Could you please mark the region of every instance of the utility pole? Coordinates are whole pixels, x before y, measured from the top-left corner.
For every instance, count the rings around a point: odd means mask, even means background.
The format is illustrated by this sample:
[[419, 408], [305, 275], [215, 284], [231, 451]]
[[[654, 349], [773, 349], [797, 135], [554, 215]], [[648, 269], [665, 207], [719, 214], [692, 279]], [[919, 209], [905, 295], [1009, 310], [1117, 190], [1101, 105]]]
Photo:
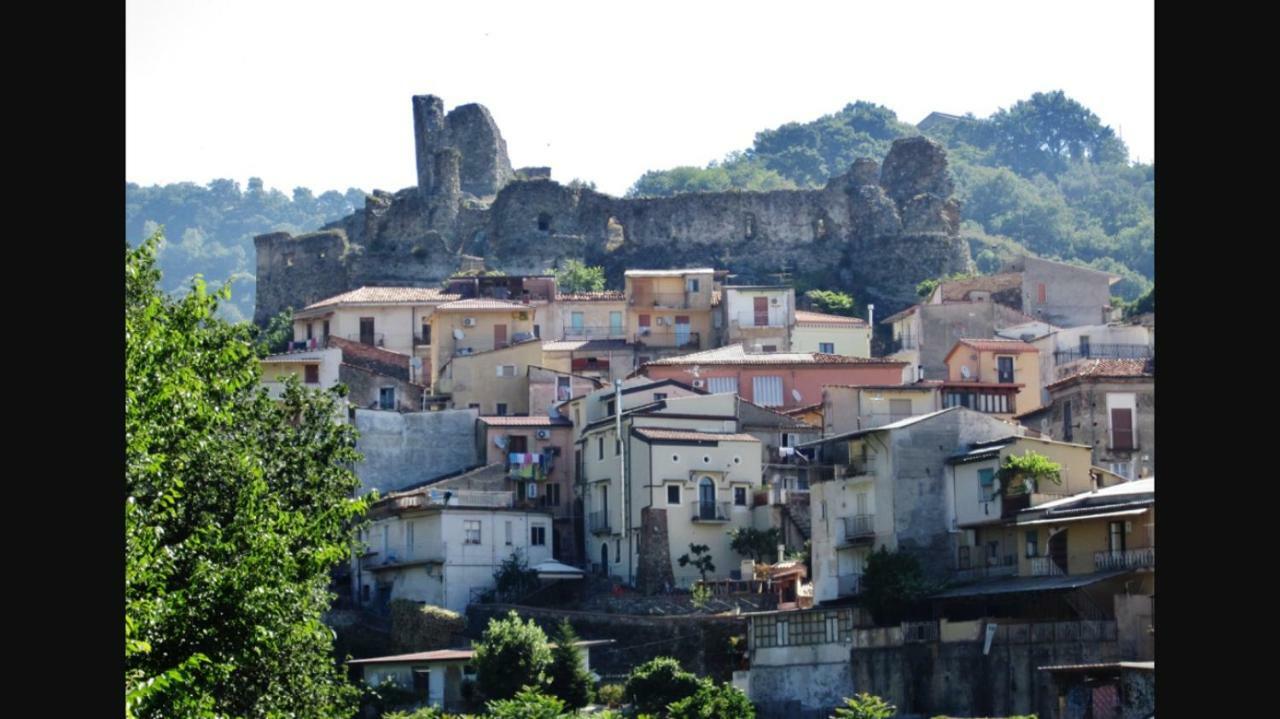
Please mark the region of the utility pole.
[[615, 411], [615, 431], [618, 442], [620, 463], [619, 469], [622, 489], [621, 506], [623, 514], [623, 536], [628, 546], [628, 585], [633, 585], [633, 565], [630, 529], [631, 519], [629, 511], [629, 502], [630, 488], [626, 460], [627, 448], [622, 433], [622, 379], [614, 379], [615, 399], [614, 403]]

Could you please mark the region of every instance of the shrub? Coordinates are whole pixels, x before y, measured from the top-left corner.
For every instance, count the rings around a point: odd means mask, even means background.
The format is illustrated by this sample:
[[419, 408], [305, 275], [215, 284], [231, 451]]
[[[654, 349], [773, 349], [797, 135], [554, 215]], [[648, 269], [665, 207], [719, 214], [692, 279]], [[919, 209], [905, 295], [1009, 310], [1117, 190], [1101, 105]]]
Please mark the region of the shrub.
[[526, 624], [513, 609], [505, 619], [492, 619], [482, 637], [481, 643], [475, 648], [474, 661], [477, 672], [477, 690], [483, 699], [491, 701], [514, 698], [524, 687], [545, 687], [552, 658], [545, 633], [530, 619]]
[[891, 553], [883, 547], [869, 555], [862, 579], [862, 603], [871, 613], [877, 625], [895, 624], [901, 621], [909, 607], [928, 594], [932, 587], [927, 583], [918, 560], [910, 554], [900, 551]]
[[666, 716], [667, 706], [693, 694], [700, 688], [700, 681], [696, 676], [683, 670], [678, 661], [671, 657], [658, 657], [633, 669], [625, 685], [624, 697], [628, 703], [632, 704], [637, 712]]
[[890, 719], [896, 712], [896, 707], [877, 696], [863, 692], [854, 697], [845, 699], [845, 707], [837, 708], [831, 719]]
[[717, 684], [705, 679], [694, 694], [671, 704], [668, 709], [668, 716], [672, 719], [755, 719], [755, 710], [745, 693], [729, 684]]
[[625, 695], [623, 686], [618, 684], [601, 684], [597, 690], [597, 701], [611, 708], [618, 708], [623, 704]]
[[699, 583], [694, 585], [691, 591], [691, 602], [693, 607], [700, 610], [706, 607], [712, 596], [710, 588], [706, 584]]
[[395, 599], [390, 602], [391, 628], [391, 639], [396, 650], [402, 652], [424, 651], [454, 646], [453, 637], [463, 632], [466, 625], [465, 616], [445, 608], [402, 599]]
[[487, 719], [560, 719], [567, 716], [564, 703], [558, 698], [540, 693], [534, 687], [524, 687], [512, 699], [496, 700], [487, 703]]
[[585, 667], [581, 649], [575, 644], [579, 639], [568, 620], [562, 620], [554, 639], [556, 646], [552, 651], [552, 662], [549, 673], [551, 682], [548, 692], [560, 699], [571, 709], [579, 709], [590, 703], [592, 697], [593, 679]]
[[[783, 543], [783, 537], [780, 529], [775, 527], [767, 530], [760, 530], [749, 527], [735, 529], [730, 531], [731, 543], [731, 549], [741, 555], [750, 557], [760, 564], [776, 553], [778, 545]], [[750, 579], [749, 576], [742, 579]]]
[[689, 545], [692, 556], [688, 553], [682, 555], [678, 558], [678, 562], [681, 567], [691, 565], [699, 571], [702, 581], [706, 581], [707, 574], [716, 570], [709, 552], [710, 546], [692, 543]]
[[382, 714], [381, 719], [450, 719], [442, 711], [434, 707], [423, 707], [410, 712], [391, 712]]

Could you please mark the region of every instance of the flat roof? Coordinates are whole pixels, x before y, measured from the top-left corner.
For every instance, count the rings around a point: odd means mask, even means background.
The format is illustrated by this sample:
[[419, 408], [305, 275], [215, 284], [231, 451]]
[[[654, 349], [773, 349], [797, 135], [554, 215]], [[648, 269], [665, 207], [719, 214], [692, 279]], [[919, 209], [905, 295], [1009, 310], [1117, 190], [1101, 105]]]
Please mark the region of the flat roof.
[[[468, 648], [454, 648], [404, 654], [350, 660], [347, 664], [392, 663], [428, 662], [435, 661], [468, 660], [474, 657], [474, 649]], [[615, 643], [614, 639], [602, 639], [598, 640], [586, 640], [575, 642], [575, 645], [581, 648], [586, 648]], [[549, 647], [556, 648], [556, 643], [549, 643]]]
[[1104, 670], [1129, 669], [1155, 672], [1155, 661], [1142, 662], [1128, 661], [1119, 662], [1093, 663], [1066, 665], [1059, 665], [1038, 667], [1039, 671], [1060, 672], [1064, 673], [1085, 672]]
[[929, 599], [941, 599], [1027, 592], [1038, 592], [1075, 589], [1125, 574], [1132, 570], [1120, 569], [1081, 575], [1033, 577], [1016, 577], [960, 587], [944, 591], [930, 596]]
[[632, 277], [660, 277], [679, 276], [687, 274], [694, 274], [713, 273], [716, 271], [711, 268], [692, 268], [688, 269], [658, 270], [626, 270], [623, 276]]

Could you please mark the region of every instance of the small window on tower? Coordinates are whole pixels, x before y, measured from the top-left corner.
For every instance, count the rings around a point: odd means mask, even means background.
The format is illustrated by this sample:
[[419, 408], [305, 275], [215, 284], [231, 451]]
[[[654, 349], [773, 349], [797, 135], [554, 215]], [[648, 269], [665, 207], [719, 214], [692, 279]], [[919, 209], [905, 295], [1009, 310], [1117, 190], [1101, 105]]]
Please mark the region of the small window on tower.
[[538, 222], [538, 229], [541, 231], [547, 232], [551, 231], [552, 221], [552, 217], [549, 213], [543, 212], [538, 215], [537, 224]]

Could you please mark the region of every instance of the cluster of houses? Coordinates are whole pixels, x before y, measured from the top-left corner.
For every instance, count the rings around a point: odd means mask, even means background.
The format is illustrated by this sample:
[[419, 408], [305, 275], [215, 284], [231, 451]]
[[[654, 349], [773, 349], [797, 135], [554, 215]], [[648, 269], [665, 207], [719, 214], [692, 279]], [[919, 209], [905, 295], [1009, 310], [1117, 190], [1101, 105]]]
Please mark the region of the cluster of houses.
[[[727, 272], [708, 269], [626, 271], [624, 291], [561, 293], [553, 276], [458, 276], [439, 288], [363, 287], [296, 310], [290, 351], [263, 359], [264, 383], [275, 389], [285, 374], [316, 388], [347, 384], [351, 418], [364, 413], [463, 413], [468, 435], [426, 436], [425, 448], [466, 444], [475, 461], [458, 470], [399, 483], [377, 501], [349, 578], [356, 602], [375, 609], [403, 597], [460, 611], [493, 587], [496, 569], [515, 554], [548, 583], [598, 574], [649, 593], [690, 587], [704, 578], [694, 565], [678, 561], [695, 544], [707, 546], [716, 566], [708, 581], [751, 579], [730, 544], [732, 530], [779, 528], [787, 553], [809, 546], [810, 577], [799, 571], [779, 607], [837, 606], [858, 596], [869, 553], [881, 547], [913, 554], [928, 576], [950, 587], [930, 598], [940, 615], [955, 619], [996, 616], [1060, 619], [1137, 614], [1132, 624], [1154, 627], [1154, 315], [1121, 321], [1110, 308], [1111, 274], [1045, 260], [1022, 257], [995, 275], [942, 282], [926, 300], [880, 321], [891, 338], [885, 353], [872, 357], [872, 326], [862, 319], [800, 310], [792, 287], [726, 284]], [[1037, 452], [1061, 466], [1058, 478], [1001, 482], [1006, 459]]]

